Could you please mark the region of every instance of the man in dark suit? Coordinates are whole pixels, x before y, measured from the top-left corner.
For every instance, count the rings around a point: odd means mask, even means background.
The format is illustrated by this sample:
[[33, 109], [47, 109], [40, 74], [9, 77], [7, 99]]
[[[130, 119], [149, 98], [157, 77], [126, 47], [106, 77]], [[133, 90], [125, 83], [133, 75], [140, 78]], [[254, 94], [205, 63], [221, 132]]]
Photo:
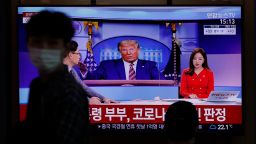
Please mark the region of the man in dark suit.
[[78, 47], [78, 43], [77, 42], [72, 40], [70, 43], [70, 47], [69, 48], [65, 54], [65, 59], [64, 57], [63, 64], [64, 64], [68, 66], [68, 70], [73, 76], [77, 82], [81, 85], [84, 90], [88, 95], [89, 100], [89, 104], [100, 104], [101, 102], [104, 103], [116, 103], [116, 101], [110, 99], [105, 97], [99, 93], [93, 90], [89, 87], [81, 80], [76, 71], [74, 68], [74, 66], [79, 64], [80, 62], [81, 53], [80, 52]]
[[155, 62], [146, 60], [142, 60], [138, 59], [138, 58], [140, 51], [140, 47], [137, 41], [135, 40], [124, 40], [118, 43], [118, 50], [123, 58], [115, 60], [110, 60], [102, 61], [96, 71], [93, 72], [88, 74], [88, 79], [96, 79], [115, 80], [154, 80], [163, 79], [163, 77], [159, 72]]

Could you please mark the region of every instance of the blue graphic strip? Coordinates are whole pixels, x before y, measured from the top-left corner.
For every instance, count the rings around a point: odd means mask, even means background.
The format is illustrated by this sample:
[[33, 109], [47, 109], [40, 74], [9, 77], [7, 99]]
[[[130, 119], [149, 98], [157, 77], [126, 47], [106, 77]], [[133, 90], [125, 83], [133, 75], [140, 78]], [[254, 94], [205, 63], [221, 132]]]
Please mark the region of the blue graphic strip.
[[209, 7], [204, 6], [193, 6], [189, 7], [18, 7], [18, 13], [21, 14], [24, 12], [38, 12], [42, 10], [47, 10], [60, 11], [65, 13], [71, 17], [74, 18], [99, 19], [112, 20], [198, 20], [221, 19], [230, 19], [232, 18], [237, 19], [241, 19], [241, 6], [207, 6]]

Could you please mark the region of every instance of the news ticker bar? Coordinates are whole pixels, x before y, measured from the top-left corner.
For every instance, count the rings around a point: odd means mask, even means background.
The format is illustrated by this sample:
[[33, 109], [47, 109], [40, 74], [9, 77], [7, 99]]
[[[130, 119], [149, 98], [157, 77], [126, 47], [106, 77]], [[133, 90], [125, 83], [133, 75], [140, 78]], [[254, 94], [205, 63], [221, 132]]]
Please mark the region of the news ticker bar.
[[[90, 105], [90, 122], [93, 123], [155, 123], [160, 124], [164, 122], [164, 116], [169, 106], [170, 105]], [[242, 110], [241, 105], [197, 105], [196, 107], [198, 112], [200, 124], [242, 124]]]
[[[105, 123], [114, 124], [114, 123], [118, 124], [133, 123], [133, 124], [138, 123], [146, 124], [149, 123], [162, 124], [164, 121], [164, 116], [169, 106], [170, 105], [118, 105], [89, 105], [90, 119], [90, 123], [95, 124]], [[196, 105], [197, 111], [198, 111], [199, 119], [200, 124], [242, 124], [242, 109], [241, 105]], [[25, 120], [26, 116], [27, 106], [26, 104], [20, 104], [20, 121]]]
[[[141, 130], [152, 131], [152, 132], [157, 131], [162, 131], [164, 128], [164, 124], [157, 124], [153, 123], [141, 124], [140, 123], [136, 124], [115, 124], [103, 123], [101, 124], [91, 124], [90, 126], [91, 130], [96, 130], [96, 131], [98, 135], [99, 130], [103, 132], [106, 131], [122, 131], [122, 130], [126, 131], [130, 131], [131, 130], [133, 132], [137, 131], [141, 132]], [[198, 127], [198, 132], [222, 132], [229, 131], [233, 132], [241, 130], [242, 126], [241, 124], [203, 124], [205, 125], [200, 124]]]

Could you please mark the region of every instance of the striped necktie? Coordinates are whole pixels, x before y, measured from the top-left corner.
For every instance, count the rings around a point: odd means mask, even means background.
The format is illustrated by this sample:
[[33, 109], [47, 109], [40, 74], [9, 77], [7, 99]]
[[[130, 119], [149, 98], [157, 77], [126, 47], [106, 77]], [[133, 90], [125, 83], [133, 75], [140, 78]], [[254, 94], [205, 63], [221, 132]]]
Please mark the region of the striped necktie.
[[130, 63], [129, 74], [129, 80], [136, 80], [136, 76], [135, 71], [133, 67], [134, 64], [132, 63]]

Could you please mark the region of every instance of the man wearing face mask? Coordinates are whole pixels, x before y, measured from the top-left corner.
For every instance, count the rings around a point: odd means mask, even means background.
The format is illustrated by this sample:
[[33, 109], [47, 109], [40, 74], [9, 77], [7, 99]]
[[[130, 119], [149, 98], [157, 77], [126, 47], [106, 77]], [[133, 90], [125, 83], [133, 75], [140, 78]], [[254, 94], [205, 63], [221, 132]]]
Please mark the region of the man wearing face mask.
[[74, 30], [71, 19], [64, 14], [59, 12], [43, 11], [32, 17], [26, 26], [27, 36], [27, 44], [30, 57], [32, 62], [38, 70], [40, 76], [32, 80], [30, 87], [29, 99], [26, 123], [28, 133], [27, 136], [29, 137], [27, 143], [37, 143], [71, 144], [81, 144], [87, 142], [87, 132], [89, 120], [87, 92], [86, 94], [81, 86], [68, 71], [68, 67], [62, 63], [63, 61], [64, 55], [68, 50], [71, 39], [74, 34]]

